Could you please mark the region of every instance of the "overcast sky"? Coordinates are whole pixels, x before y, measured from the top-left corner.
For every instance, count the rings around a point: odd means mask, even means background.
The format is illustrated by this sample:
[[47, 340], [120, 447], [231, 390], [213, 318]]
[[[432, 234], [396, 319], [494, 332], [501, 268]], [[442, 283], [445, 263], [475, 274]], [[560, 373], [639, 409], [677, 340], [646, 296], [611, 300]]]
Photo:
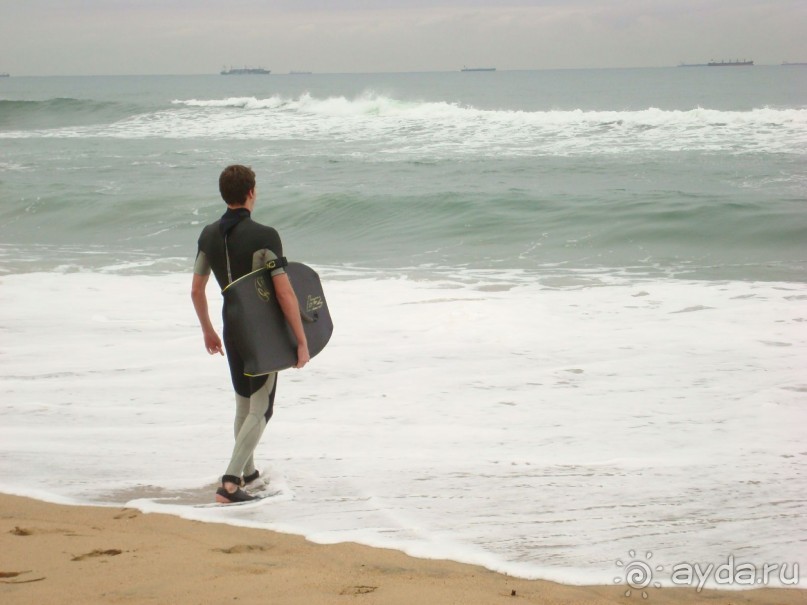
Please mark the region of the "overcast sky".
[[807, 0], [283, 0], [0, 0], [0, 71], [18, 75], [139, 74], [180, 74], [215, 73], [223, 66], [259, 66], [280, 73], [295, 70], [322, 72], [362, 72], [455, 70], [463, 66], [494, 66], [500, 69], [663, 66], [720, 59], [753, 59], [758, 65], [807, 60]]

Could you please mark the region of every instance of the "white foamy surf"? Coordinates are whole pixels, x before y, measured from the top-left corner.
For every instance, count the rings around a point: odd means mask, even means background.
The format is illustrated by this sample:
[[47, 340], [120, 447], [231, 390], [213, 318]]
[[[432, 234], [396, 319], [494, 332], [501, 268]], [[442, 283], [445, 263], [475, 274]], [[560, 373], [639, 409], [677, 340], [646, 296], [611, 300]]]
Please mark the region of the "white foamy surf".
[[300, 533], [317, 542], [351, 541], [399, 549], [421, 557], [446, 557], [517, 575], [577, 583], [611, 583], [628, 551], [653, 552], [654, 561], [668, 566], [683, 561], [720, 564], [731, 554], [756, 563], [799, 563], [804, 570], [805, 421], [807, 384], [801, 376], [807, 350], [804, 284], [646, 280], [585, 276], [560, 282], [516, 272], [386, 273], [321, 267], [336, 327], [332, 343], [306, 370], [285, 372], [280, 379], [277, 410], [257, 454], [288, 497], [248, 510], [205, 510], [169, 500], [173, 493], [187, 493], [214, 484], [230, 454], [232, 404], [225, 361], [205, 354], [188, 296], [189, 275], [121, 275], [113, 273], [34, 273], [2, 276], [0, 291], [1, 490], [56, 501], [126, 504], [188, 517]]
[[612, 111], [557, 110], [539, 111], [481, 109], [457, 103], [405, 101], [369, 92], [350, 98], [342, 96], [319, 98], [306, 93], [296, 97], [230, 97], [218, 99], [174, 99], [172, 108], [137, 114], [112, 123], [47, 129], [0, 132], [2, 138], [114, 138], [221, 139], [323, 141], [327, 149], [347, 142], [371, 144], [366, 153], [438, 157], [477, 156], [506, 156], [616, 154], [668, 151], [696, 151], [742, 153], [800, 153], [807, 142], [807, 109], [759, 107], [749, 111], [733, 111], [704, 108], [665, 110], [653, 107], [640, 110]]

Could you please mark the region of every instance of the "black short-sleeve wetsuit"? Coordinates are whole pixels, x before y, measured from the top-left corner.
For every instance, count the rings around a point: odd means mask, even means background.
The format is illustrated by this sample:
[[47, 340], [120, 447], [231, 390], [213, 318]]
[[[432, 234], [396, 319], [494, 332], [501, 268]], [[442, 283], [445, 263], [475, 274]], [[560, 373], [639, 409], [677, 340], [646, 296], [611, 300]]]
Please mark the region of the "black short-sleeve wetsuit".
[[[257, 223], [250, 218], [250, 212], [246, 208], [230, 209], [217, 221], [206, 226], [199, 237], [196, 261], [194, 267], [194, 272], [200, 275], [209, 275], [211, 268], [219, 286], [223, 289], [231, 282], [263, 266], [269, 261], [283, 256], [282, 244], [278, 233], [274, 228]], [[227, 309], [223, 308], [223, 338], [231, 375], [233, 386], [237, 394], [248, 398], [261, 388], [266, 382], [267, 376], [251, 377], [245, 376], [243, 360], [238, 352], [238, 344], [228, 331]], [[271, 272], [272, 276], [283, 273], [285, 269], [279, 268]], [[274, 400], [274, 387], [270, 399]], [[267, 415], [271, 415], [271, 404]]]

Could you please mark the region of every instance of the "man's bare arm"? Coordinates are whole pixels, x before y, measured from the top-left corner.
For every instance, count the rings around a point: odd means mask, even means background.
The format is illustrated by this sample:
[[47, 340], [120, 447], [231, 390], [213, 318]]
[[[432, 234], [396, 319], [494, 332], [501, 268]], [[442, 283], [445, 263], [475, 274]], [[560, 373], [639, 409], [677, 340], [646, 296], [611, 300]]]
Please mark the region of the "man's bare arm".
[[293, 332], [298, 344], [297, 351], [297, 363], [296, 368], [301, 368], [305, 366], [310, 359], [307, 342], [300, 315], [299, 304], [291, 283], [287, 274], [282, 273], [272, 277], [274, 287], [277, 298], [285, 317]]
[[205, 347], [208, 353], [212, 355], [216, 353], [223, 355], [224, 353], [221, 340], [215, 330], [210, 319], [207, 299], [206, 294], [206, 286], [210, 275], [202, 275], [194, 273], [191, 288], [191, 296], [194, 308], [200, 323], [203, 332]]

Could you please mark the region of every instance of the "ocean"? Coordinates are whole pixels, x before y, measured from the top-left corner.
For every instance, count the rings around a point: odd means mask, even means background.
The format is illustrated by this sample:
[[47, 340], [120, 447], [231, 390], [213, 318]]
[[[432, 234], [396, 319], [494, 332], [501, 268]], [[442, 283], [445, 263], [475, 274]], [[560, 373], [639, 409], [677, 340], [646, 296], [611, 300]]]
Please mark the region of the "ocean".
[[[675, 564], [723, 565], [729, 559], [788, 569], [778, 582], [789, 586], [796, 565], [805, 568], [807, 383], [803, 378], [807, 349], [807, 69], [759, 67], [240, 76], [13, 77], [0, 82], [0, 491], [60, 502], [106, 504], [302, 534], [317, 542], [351, 541], [479, 564], [511, 574], [578, 584], [626, 582], [626, 568], [652, 559], [650, 586], [675, 584]], [[218, 174], [229, 163], [251, 164], [258, 176], [255, 219], [279, 229], [287, 258], [312, 265], [322, 277], [336, 327], [332, 342], [306, 369], [281, 374], [276, 412], [257, 453], [281, 494], [256, 508], [204, 508], [231, 453], [233, 405], [225, 361], [206, 356], [189, 297], [191, 267], [200, 230], [225, 210], [217, 190]], [[743, 581], [713, 579], [716, 587], [743, 587]], [[217, 322], [218, 291], [208, 290]]]

